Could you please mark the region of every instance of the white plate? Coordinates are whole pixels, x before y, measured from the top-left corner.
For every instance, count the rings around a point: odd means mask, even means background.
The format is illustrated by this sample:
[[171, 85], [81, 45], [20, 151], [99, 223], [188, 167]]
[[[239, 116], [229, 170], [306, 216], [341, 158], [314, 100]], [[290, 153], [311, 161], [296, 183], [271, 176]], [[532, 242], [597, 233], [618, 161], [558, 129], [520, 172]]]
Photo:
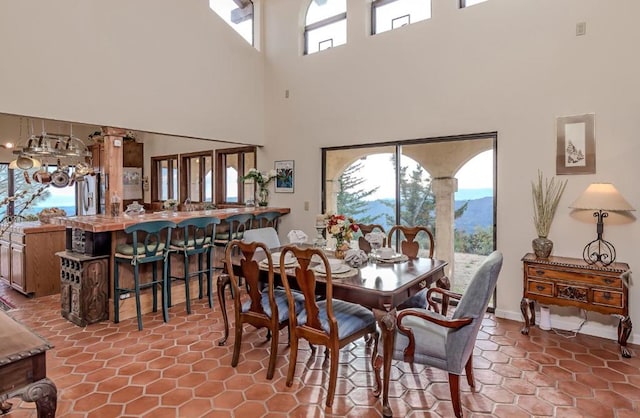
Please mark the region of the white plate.
[[[281, 260], [281, 252], [271, 253], [272, 257], [273, 263], [276, 267], [280, 266]], [[290, 253], [286, 256], [284, 264], [285, 266], [289, 266], [295, 264], [296, 260], [294, 256]]]
[[394, 254], [390, 256], [381, 256], [379, 254], [377, 258], [382, 261], [395, 261], [403, 257], [403, 254], [397, 253]]
[[[350, 270], [349, 266], [341, 262], [337, 262], [332, 260], [332, 262], [330, 262], [330, 268], [332, 273], [342, 273], [346, 272]], [[319, 266], [314, 267], [314, 270], [319, 273], [325, 274], [326, 272], [324, 264], [317, 265]]]

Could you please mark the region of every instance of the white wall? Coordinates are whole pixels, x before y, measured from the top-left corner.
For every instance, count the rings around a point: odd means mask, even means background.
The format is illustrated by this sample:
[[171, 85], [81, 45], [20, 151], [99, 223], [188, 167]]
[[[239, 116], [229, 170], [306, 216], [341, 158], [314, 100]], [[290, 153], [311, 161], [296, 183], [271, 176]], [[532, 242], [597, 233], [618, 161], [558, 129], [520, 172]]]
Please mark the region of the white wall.
[[208, 0], [173, 1], [169, 0], [59, 0], [54, 2], [38, 0], [2, 0], [0, 7], [0, 112], [99, 125], [122, 127], [136, 130], [245, 143], [263, 144], [263, 60], [261, 54], [247, 43], [208, 7]]
[[[301, 56], [301, 37], [306, 0], [280, 0], [265, 4], [266, 102], [266, 144], [262, 168], [271, 168], [273, 160], [295, 159], [295, 194], [272, 194], [272, 203], [292, 207], [292, 215], [284, 218], [282, 229], [302, 228], [312, 237], [314, 217], [320, 210], [321, 147], [494, 131], [498, 131], [498, 248], [506, 255], [497, 295], [498, 314], [521, 321], [519, 305], [522, 294], [521, 256], [530, 251], [534, 233], [530, 186], [539, 168], [548, 176], [555, 174], [555, 117], [593, 112], [596, 116], [597, 175], [562, 176], [569, 181], [550, 233], [556, 255], [582, 257], [582, 247], [595, 237], [595, 225], [571, 218], [568, 206], [591, 182], [611, 180], [635, 208], [640, 208], [637, 180], [639, 176], [640, 133], [640, 57], [636, 52], [639, 38], [633, 26], [635, 17], [640, 15], [640, 2], [633, 0], [608, 1], [602, 0], [494, 0], [459, 11], [456, 0], [433, 1], [433, 19], [372, 37], [368, 35], [367, 9], [369, 1], [348, 1], [348, 44], [312, 56]], [[616, 245], [619, 259], [634, 267], [640, 238], [640, 221], [625, 225], [605, 225], [605, 237]], [[591, 312], [583, 331], [615, 339], [616, 331], [610, 319]], [[574, 327], [579, 321], [577, 310], [552, 308], [555, 327]], [[640, 285], [630, 287], [630, 309], [633, 323], [640, 323]], [[576, 37], [575, 28], [577, 22], [587, 22], [587, 35]], [[640, 343], [640, 335], [636, 329], [631, 341]], [[310, 202], [311, 211], [303, 211], [304, 200]], [[289, 100], [284, 97], [285, 88], [290, 92]]]
[[[556, 255], [580, 257], [583, 245], [595, 236], [595, 225], [571, 218], [568, 206], [592, 181], [612, 181], [635, 208], [640, 207], [638, 188], [640, 143], [637, 138], [640, 127], [640, 62], [634, 23], [640, 12], [638, 0], [494, 0], [459, 11], [456, 0], [433, 0], [433, 19], [372, 37], [368, 35], [368, 0], [349, 0], [348, 44], [311, 56], [302, 56], [301, 38], [306, 0], [281, 0], [257, 1], [263, 8], [262, 48], [264, 59], [207, 9], [206, 2], [171, 2], [167, 0], [60, 1], [8, 0], [0, 3], [0, 57], [11, 65], [0, 65], [0, 112], [31, 115], [156, 132], [267, 145], [258, 152], [259, 169], [271, 169], [275, 160], [295, 159], [295, 194], [272, 194], [272, 204], [292, 207], [292, 214], [283, 218], [282, 232], [297, 227], [313, 237], [315, 216], [320, 210], [321, 147], [492, 131], [498, 131], [498, 248], [506, 255], [498, 290], [498, 314], [520, 321], [519, 303], [522, 295], [521, 256], [532, 249], [533, 228], [530, 183], [539, 168], [549, 176], [555, 173], [555, 117], [594, 112], [596, 116], [597, 175], [565, 176], [570, 180], [550, 233]], [[633, 264], [638, 255], [640, 221], [628, 225], [605, 225], [605, 237], [616, 245], [619, 260]], [[615, 329], [607, 318], [592, 313], [583, 331], [615, 339]], [[640, 324], [640, 285], [630, 287], [631, 321]], [[570, 327], [578, 323], [577, 311], [569, 309], [553, 317], [554, 325]], [[587, 21], [587, 36], [575, 37], [575, 24]], [[630, 342], [640, 343], [637, 329]], [[311, 210], [304, 211], [304, 202], [309, 201]]]

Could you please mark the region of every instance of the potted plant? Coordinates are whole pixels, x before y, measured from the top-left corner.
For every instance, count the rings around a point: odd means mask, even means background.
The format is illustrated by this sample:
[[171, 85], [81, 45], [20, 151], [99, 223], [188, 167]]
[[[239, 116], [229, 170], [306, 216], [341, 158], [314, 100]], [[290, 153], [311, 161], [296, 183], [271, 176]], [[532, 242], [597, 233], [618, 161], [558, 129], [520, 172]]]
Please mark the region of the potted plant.
[[532, 182], [532, 193], [534, 214], [533, 219], [538, 237], [532, 241], [532, 244], [535, 255], [539, 258], [548, 258], [553, 248], [553, 242], [547, 238], [560, 199], [567, 184], [567, 180], [559, 181], [553, 177], [550, 179], [544, 179], [542, 172], [538, 169], [538, 177], [536, 182]]

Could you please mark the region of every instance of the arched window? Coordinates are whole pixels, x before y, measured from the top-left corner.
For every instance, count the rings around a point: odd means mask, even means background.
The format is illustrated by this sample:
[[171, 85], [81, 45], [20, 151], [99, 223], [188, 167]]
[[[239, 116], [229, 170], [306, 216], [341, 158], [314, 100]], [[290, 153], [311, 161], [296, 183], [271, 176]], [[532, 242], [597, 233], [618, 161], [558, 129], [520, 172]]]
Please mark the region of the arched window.
[[372, 34], [382, 33], [391, 30], [413, 23], [431, 18], [431, 0], [375, 0], [371, 2]]
[[209, 0], [210, 8], [214, 11], [250, 44], [253, 45], [253, 24], [254, 6], [252, 0]]
[[460, 0], [460, 8], [463, 8], [475, 5], [486, 1], [488, 0]]
[[310, 54], [324, 50], [339, 45], [345, 44], [347, 35], [346, 28], [346, 0], [312, 0], [307, 10], [305, 25], [305, 54]]

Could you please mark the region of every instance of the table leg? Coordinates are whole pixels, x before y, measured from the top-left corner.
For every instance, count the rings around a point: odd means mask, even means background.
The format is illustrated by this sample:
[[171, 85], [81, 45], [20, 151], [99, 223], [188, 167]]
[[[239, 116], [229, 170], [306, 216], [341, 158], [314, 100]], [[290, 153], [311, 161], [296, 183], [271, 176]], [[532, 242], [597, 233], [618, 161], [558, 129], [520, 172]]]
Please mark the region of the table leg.
[[374, 309], [373, 313], [379, 325], [382, 335], [381, 339], [383, 343], [382, 357], [376, 353], [378, 349], [374, 350], [376, 358], [372, 360], [376, 382], [376, 387], [373, 392], [375, 396], [380, 396], [380, 378], [379, 374], [381, 365], [383, 367], [383, 376], [382, 387], [383, 417], [392, 417], [393, 413], [389, 404], [388, 393], [389, 395], [390, 374], [394, 347], [395, 343], [396, 325], [396, 313], [395, 309], [389, 311], [385, 311]]
[[620, 346], [620, 351], [622, 356], [626, 358], [630, 358], [631, 356], [630, 352], [627, 347], [627, 341], [632, 331], [632, 323], [630, 317], [626, 316], [627, 317], [621, 317], [618, 327], [618, 342]]
[[227, 286], [231, 284], [229, 275], [225, 273], [221, 273], [217, 279], [217, 289], [220, 308], [222, 312], [224, 325], [224, 337], [218, 341], [218, 345], [221, 346], [225, 344], [228, 338], [229, 334], [229, 324], [227, 312], [226, 307], [226, 301], [224, 295], [224, 290]]
[[522, 298], [520, 306], [524, 319], [524, 325], [521, 331], [522, 334], [527, 335], [529, 334], [529, 328], [535, 325], [535, 314], [534, 301], [526, 298]]
[[0, 403], [3, 407], [8, 404], [10, 408], [10, 403], [3, 402], [8, 398], [19, 397], [26, 402], [36, 402], [37, 416], [39, 418], [54, 418], [57, 407], [57, 389], [54, 383], [47, 378], [45, 378], [18, 389], [7, 393], [3, 395]]

